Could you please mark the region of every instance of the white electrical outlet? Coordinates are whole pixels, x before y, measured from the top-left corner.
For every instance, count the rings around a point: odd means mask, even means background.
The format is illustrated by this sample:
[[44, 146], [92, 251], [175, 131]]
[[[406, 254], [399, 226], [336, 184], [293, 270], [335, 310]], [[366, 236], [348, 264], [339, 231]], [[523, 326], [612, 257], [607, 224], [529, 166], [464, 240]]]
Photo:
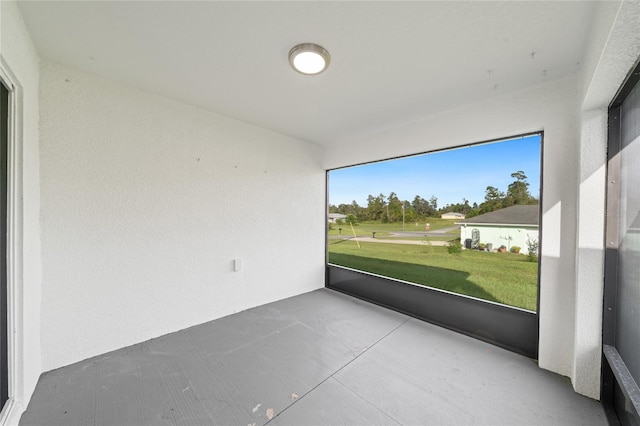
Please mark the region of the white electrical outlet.
[[242, 261], [240, 258], [236, 258], [235, 260], [234, 258], [234, 271], [237, 272], [241, 270], [242, 265]]

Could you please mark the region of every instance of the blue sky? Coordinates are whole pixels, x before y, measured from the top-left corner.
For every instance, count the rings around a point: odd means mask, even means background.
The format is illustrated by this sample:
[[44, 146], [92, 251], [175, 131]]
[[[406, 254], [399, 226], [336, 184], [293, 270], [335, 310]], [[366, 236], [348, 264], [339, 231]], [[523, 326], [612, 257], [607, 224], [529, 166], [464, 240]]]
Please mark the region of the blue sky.
[[444, 151], [334, 170], [329, 172], [329, 204], [348, 204], [355, 200], [361, 206], [366, 207], [368, 194], [376, 196], [381, 193], [387, 196], [392, 192], [396, 193], [400, 200], [412, 201], [417, 194], [428, 200], [432, 195], [438, 197], [438, 208], [461, 201], [465, 197], [471, 204], [484, 202], [485, 188], [490, 185], [504, 192], [514, 179], [509, 175], [518, 170], [525, 171], [531, 195], [539, 197], [541, 135], [534, 135], [465, 148]]

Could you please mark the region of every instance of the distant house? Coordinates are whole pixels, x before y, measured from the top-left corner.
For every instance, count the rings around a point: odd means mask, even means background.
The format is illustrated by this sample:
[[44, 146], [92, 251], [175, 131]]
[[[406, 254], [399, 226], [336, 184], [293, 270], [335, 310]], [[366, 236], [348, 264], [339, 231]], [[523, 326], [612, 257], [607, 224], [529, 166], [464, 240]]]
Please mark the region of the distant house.
[[448, 212], [441, 215], [442, 220], [443, 219], [449, 219], [458, 220], [465, 219], [465, 215], [461, 213], [453, 212]]
[[513, 245], [521, 248], [521, 253], [528, 254], [527, 239], [535, 240], [539, 239], [539, 205], [516, 205], [467, 219], [455, 223], [461, 225], [460, 232], [461, 241], [464, 246], [466, 239], [473, 240], [474, 232], [478, 234], [478, 243], [491, 244], [494, 250], [503, 245], [509, 250]]
[[342, 214], [338, 213], [330, 213], [326, 216], [328, 217], [328, 222], [331, 223], [336, 223], [338, 219], [339, 220], [345, 220], [347, 216], [347, 215]]

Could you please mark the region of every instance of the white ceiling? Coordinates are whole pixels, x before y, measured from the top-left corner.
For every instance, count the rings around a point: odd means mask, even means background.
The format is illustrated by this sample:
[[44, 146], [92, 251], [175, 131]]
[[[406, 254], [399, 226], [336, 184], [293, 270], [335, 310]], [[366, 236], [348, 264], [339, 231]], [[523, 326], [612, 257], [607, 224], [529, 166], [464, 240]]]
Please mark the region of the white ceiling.
[[[224, 115], [326, 146], [343, 138], [408, 121], [421, 116], [537, 84], [578, 71], [596, 6], [594, 2], [531, 1], [415, 2], [310, 2], [234, 2], [76, 1], [20, 1], [20, 7], [36, 47], [45, 58], [122, 83], [177, 99]], [[332, 55], [330, 68], [319, 76], [304, 76], [290, 69], [287, 57], [289, 49], [302, 41], [322, 44]]]

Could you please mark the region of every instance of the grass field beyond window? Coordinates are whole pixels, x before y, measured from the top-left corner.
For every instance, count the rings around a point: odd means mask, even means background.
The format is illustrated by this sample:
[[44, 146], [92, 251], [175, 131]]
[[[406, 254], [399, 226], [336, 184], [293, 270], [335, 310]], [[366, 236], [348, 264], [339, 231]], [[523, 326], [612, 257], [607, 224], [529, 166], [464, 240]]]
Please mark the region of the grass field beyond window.
[[458, 255], [448, 254], [446, 247], [426, 245], [404, 245], [398, 244], [360, 243], [360, 249], [353, 240], [330, 240], [329, 245], [329, 263], [364, 271], [482, 299], [535, 311], [537, 304], [537, 262], [527, 262], [527, 257], [521, 254], [485, 252], [467, 249]]
[[[355, 230], [356, 236], [364, 236], [371, 237], [374, 230], [378, 238], [388, 236], [396, 232], [415, 232], [419, 234], [426, 232], [425, 222], [415, 223], [416, 222], [406, 223], [404, 227], [401, 223], [358, 222], [354, 224], [352, 229], [350, 223], [334, 224], [330, 225], [328, 233], [329, 236], [340, 236], [338, 235], [351, 236]], [[429, 231], [434, 231], [446, 228], [456, 227], [455, 220], [451, 220], [436, 218], [429, 218]], [[459, 230], [457, 229], [451, 231], [457, 236], [459, 236]]]

